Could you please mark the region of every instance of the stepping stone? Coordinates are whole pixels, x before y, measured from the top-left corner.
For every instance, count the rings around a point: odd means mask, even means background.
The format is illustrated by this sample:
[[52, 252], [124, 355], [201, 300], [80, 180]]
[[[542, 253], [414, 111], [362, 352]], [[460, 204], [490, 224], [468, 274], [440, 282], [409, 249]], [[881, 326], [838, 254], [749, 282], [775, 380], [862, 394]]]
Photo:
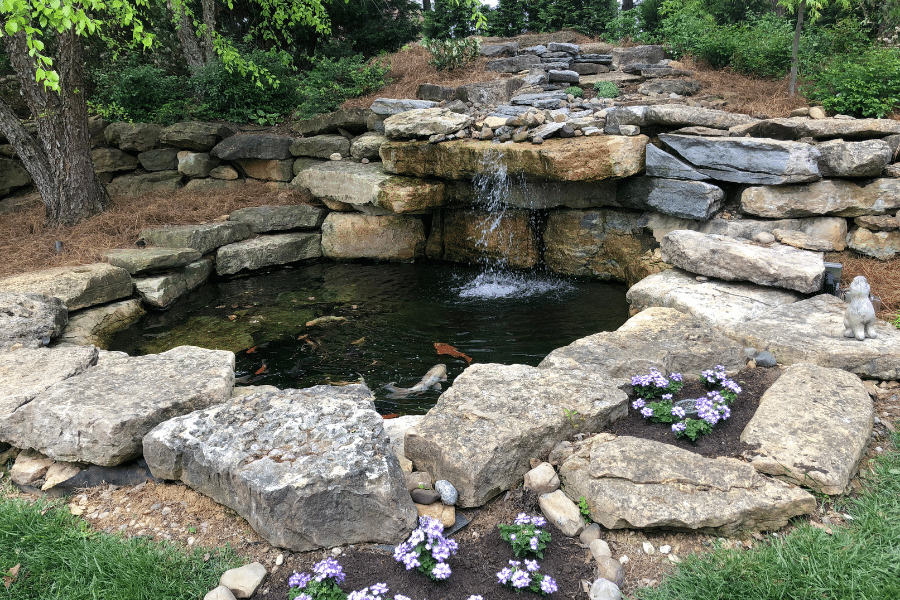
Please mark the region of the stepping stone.
[[233, 274], [245, 269], [256, 270], [269, 266], [286, 264], [322, 256], [321, 233], [298, 232], [272, 235], [266, 235], [220, 247], [216, 254], [216, 272], [220, 275]]
[[196, 225], [188, 225], [142, 230], [140, 236], [148, 245], [173, 248], [191, 248], [205, 254], [219, 247], [245, 239], [250, 236], [250, 229], [245, 223], [221, 222]]

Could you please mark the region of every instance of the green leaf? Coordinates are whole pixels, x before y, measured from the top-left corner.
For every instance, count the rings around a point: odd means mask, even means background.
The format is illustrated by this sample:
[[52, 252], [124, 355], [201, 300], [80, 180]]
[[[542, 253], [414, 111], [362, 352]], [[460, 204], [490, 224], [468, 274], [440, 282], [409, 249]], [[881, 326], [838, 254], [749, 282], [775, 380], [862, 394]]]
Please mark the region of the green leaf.
[[19, 29], [19, 25], [17, 21], [11, 20], [6, 22], [5, 27], [6, 32], [11, 36], [15, 34]]

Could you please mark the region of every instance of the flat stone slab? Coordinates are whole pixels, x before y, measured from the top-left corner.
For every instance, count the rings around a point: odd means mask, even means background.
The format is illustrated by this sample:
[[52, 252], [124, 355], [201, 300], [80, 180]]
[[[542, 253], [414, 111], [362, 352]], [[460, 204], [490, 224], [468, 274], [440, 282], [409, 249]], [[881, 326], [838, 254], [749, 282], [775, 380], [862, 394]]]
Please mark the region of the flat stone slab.
[[877, 321], [875, 327], [878, 338], [861, 341], [843, 337], [843, 317], [847, 304], [834, 296], [822, 294], [812, 298], [776, 307], [756, 315], [751, 320], [735, 323], [722, 322], [718, 325], [720, 332], [744, 346], [769, 350], [781, 364], [808, 363], [845, 370], [865, 378], [888, 380], [900, 379], [900, 330], [883, 321]]
[[707, 220], [721, 208], [725, 195], [722, 189], [707, 182], [644, 176], [627, 179], [619, 186], [615, 203], [622, 207], [651, 210], [681, 218]]
[[216, 254], [216, 272], [220, 275], [233, 274], [245, 269], [254, 270], [269, 266], [287, 264], [322, 256], [321, 233], [315, 232], [296, 232], [261, 236], [220, 247]]
[[188, 225], [142, 230], [139, 235], [148, 245], [175, 248], [191, 248], [205, 254], [219, 247], [245, 239], [250, 236], [250, 229], [246, 224], [233, 222], [221, 222], [196, 225]]
[[41, 346], [58, 337], [65, 328], [68, 318], [68, 310], [59, 298], [32, 293], [18, 293], [0, 292], [0, 349], [18, 344], [33, 348]]
[[608, 81], [625, 84], [634, 83], [643, 81], [643, 77], [618, 71], [594, 74], [592, 75], [584, 75], [580, 77], [580, 86], [586, 88], [593, 88], [596, 83]]
[[445, 108], [436, 108], [415, 109], [389, 116], [384, 120], [384, 128], [385, 136], [389, 138], [404, 138], [427, 137], [434, 135], [442, 135], [451, 134], [470, 126], [474, 120], [470, 115], [457, 113]]
[[366, 542], [395, 544], [403, 540], [416, 524], [416, 514], [397, 458], [390, 449], [382, 418], [374, 409], [374, 397], [365, 385], [323, 386], [256, 393], [164, 422], [147, 434], [143, 443], [144, 456], [154, 476], [182, 481], [188, 486], [235, 510], [264, 538], [275, 546], [302, 551]]
[[126, 270], [106, 263], [95, 263], [72, 267], [61, 267], [26, 273], [0, 279], [0, 292], [30, 292], [58, 298], [64, 303], [69, 311], [109, 302], [131, 295], [132, 291], [131, 277]]
[[582, 338], [565, 347], [554, 350], [539, 364], [539, 368], [585, 371], [612, 378], [630, 378], [654, 368], [664, 373], [678, 372], [687, 377], [696, 376], [715, 365], [723, 365], [728, 372], [736, 372], [745, 366], [744, 347], [694, 317], [670, 308], [653, 307], [645, 310], [632, 317], [615, 332], [603, 332]]
[[774, 530], [785, 526], [791, 518], [815, 511], [818, 502], [811, 494], [789, 484], [760, 475], [749, 463], [730, 458], [708, 459], [692, 452], [662, 443], [630, 437], [617, 437], [610, 434], [599, 434], [585, 441], [578, 450], [561, 465], [560, 476], [565, 494], [571, 498], [585, 497], [593, 520], [610, 529], [635, 528], [659, 528], [696, 531], [728, 537], [742, 531]]
[[664, 236], [660, 245], [663, 260], [689, 272], [730, 281], [749, 281], [757, 284], [788, 289], [806, 293], [814, 293], [821, 290], [825, 272], [823, 255], [786, 246], [768, 247], [753, 244], [748, 241], [715, 234], [707, 234], [685, 230], [674, 230]]
[[160, 354], [135, 357], [108, 355], [95, 367], [53, 384], [7, 416], [0, 426], [0, 436], [19, 448], [32, 448], [58, 461], [84, 462], [107, 466], [113, 466], [142, 455], [141, 439], [156, 425], [173, 417], [224, 402], [230, 398], [234, 380], [234, 353], [182, 346]]
[[633, 309], [641, 311], [651, 307], [673, 308], [693, 316], [714, 328], [725, 322], [740, 322], [752, 319], [757, 315], [768, 312], [774, 307], [802, 300], [804, 296], [795, 292], [743, 282], [726, 282], [717, 280], [697, 281], [695, 276], [679, 269], [673, 268], [648, 276], [631, 287], [626, 294], [626, 298]]
[[741, 211], [766, 218], [785, 218], [827, 215], [846, 217], [892, 214], [900, 208], [900, 180], [889, 178], [881, 178], [864, 185], [842, 180], [825, 180], [809, 184], [790, 186], [756, 186], [748, 188], [741, 193]]
[[778, 380], [766, 391], [754, 416], [741, 434], [741, 441], [755, 447], [748, 457], [756, 470], [829, 495], [839, 495], [847, 490], [872, 433], [874, 410], [873, 403], [862, 381], [857, 376], [842, 370], [801, 363], [788, 367]]
[[263, 233], [296, 229], [314, 229], [319, 228], [326, 215], [327, 211], [322, 208], [305, 204], [299, 205], [271, 206], [250, 207], [237, 210], [229, 215], [228, 220], [246, 224], [253, 233]]
[[180, 268], [201, 258], [201, 253], [191, 248], [151, 248], [116, 249], [106, 252], [106, 259], [110, 264], [123, 268], [133, 275], [156, 271]]
[[139, 299], [130, 299], [82, 310], [70, 316], [68, 323], [59, 340], [59, 344], [72, 344], [82, 346], [91, 345], [101, 348], [107, 348], [114, 334], [127, 328], [141, 318], [146, 312]]
[[[646, 135], [631, 136], [598, 136], [564, 139], [548, 139], [542, 145], [523, 144], [503, 145], [500, 160], [510, 175], [522, 175], [539, 179], [567, 181], [596, 181], [606, 179], [627, 177], [638, 173], [644, 169], [644, 148], [648, 142]], [[455, 140], [438, 144], [424, 142], [405, 142], [391, 141], [381, 146], [380, 153], [386, 172], [420, 177], [437, 176], [448, 179], [470, 179], [477, 174], [494, 171], [498, 165], [484, 159], [486, 155], [497, 152], [497, 146], [488, 141], [476, 140]]]
[[416, 427], [408, 430], [405, 439], [405, 453], [418, 469], [426, 471], [434, 478], [450, 481], [459, 492], [458, 507], [481, 506], [498, 494], [514, 486], [530, 468], [529, 459], [547, 453], [559, 442], [581, 432], [596, 431], [627, 414], [627, 394], [619, 388], [628, 382], [611, 380], [597, 373], [562, 371], [520, 365], [476, 364], [465, 369]]
[[134, 283], [136, 291], [144, 303], [157, 308], [167, 308], [180, 298], [200, 285], [208, 278], [212, 271], [212, 260], [207, 258], [196, 261], [186, 266], [178, 272], [171, 272], [153, 277], [135, 278]]

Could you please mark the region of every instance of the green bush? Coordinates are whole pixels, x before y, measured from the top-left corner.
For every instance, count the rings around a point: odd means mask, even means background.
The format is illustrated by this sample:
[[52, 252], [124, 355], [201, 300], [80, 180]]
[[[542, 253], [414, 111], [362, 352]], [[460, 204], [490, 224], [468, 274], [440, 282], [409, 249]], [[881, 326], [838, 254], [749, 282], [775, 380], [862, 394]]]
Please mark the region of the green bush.
[[627, 38], [634, 42], [644, 44], [655, 42], [655, 37], [648, 29], [643, 22], [642, 16], [643, 14], [638, 8], [628, 11], [620, 11], [616, 17], [606, 22], [605, 28], [600, 37], [603, 41], [612, 42], [617, 42]]
[[604, 98], [615, 98], [619, 96], [619, 90], [615, 83], [608, 81], [600, 81], [593, 86], [597, 97]]
[[582, 97], [583, 93], [582, 87], [574, 86], [570, 86], [563, 91], [567, 94], [570, 94], [575, 97], [578, 98]]
[[734, 46], [732, 52], [732, 65], [737, 71], [747, 74], [752, 74], [765, 78], [781, 78], [790, 67], [794, 28], [790, 22], [772, 14], [751, 20], [749, 23], [734, 29]]
[[91, 79], [97, 91], [90, 100], [91, 108], [109, 120], [170, 124], [180, 120], [189, 112], [189, 100], [185, 93], [185, 83], [182, 78], [168, 74], [160, 67], [149, 64], [138, 64], [136, 57], [129, 60], [112, 62], [108, 67], [94, 70], [91, 74]]
[[460, 39], [423, 39], [422, 45], [431, 53], [432, 57], [429, 62], [436, 70], [451, 70], [460, 68], [474, 61], [479, 57], [480, 47], [479, 41], [475, 38], [464, 38]]
[[900, 108], [900, 52], [894, 48], [873, 48], [862, 54], [838, 56], [814, 76], [812, 86], [805, 90], [808, 99], [821, 101], [826, 109], [857, 116], [881, 118], [895, 109]]
[[308, 118], [316, 114], [334, 111], [347, 99], [364, 95], [383, 87], [386, 82], [385, 78], [390, 66], [377, 60], [367, 64], [362, 54], [351, 57], [334, 58], [324, 57], [313, 59], [314, 67], [302, 75], [297, 90], [302, 99], [297, 108], [297, 117]]

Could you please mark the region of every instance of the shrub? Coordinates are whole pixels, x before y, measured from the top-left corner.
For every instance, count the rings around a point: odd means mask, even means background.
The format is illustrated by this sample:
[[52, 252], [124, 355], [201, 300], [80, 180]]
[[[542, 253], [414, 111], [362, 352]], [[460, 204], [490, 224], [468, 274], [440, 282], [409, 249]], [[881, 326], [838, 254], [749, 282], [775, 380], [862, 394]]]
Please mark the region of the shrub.
[[171, 124], [180, 120], [188, 111], [189, 104], [183, 79], [173, 75], [169, 75], [160, 67], [149, 64], [139, 64], [133, 59], [113, 62], [106, 68], [93, 70], [92, 78], [97, 90], [90, 102], [93, 110], [110, 120]]
[[600, 81], [593, 86], [597, 97], [604, 98], [615, 98], [619, 96], [619, 90], [615, 83], [608, 81]]
[[781, 78], [790, 67], [793, 27], [788, 21], [770, 13], [734, 30], [734, 45], [732, 51], [732, 65], [737, 71], [766, 78]]
[[894, 48], [873, 48], [863, 54], [840, 56], [831, 61], [826, 67], [816, 74], [811, 87], [805, 90], [808, 99], [821, 101], [826, 109], [857, 116], [881, 118], [900, 106], [900, 51]]
[[570, 94], [577, 98], [582, 97], [583, 93], [582, 87], [574, 86], [570, 86], [563, 91], [567, 94]]
[[437, 70], [451, 70], [460, 68], [478, 59], [480, 48], [479, 41], [475, 38], [465, 38], [461, 39], [423, 39], [422, 44], [433, 55], [429, 63]]
[[386, 82], [385, 78], [390, 66], [378, 60], [367, 63], [361, 54], [351, 57], [334, 58], [324, 57], [315, 59], [313, 68], [303, 74], [297, 88], [301, 101], [297, 107], [297, 117], [308, 118], [316, 114], [334, 111], [347, 99], [364, 95], [383, 87]]

